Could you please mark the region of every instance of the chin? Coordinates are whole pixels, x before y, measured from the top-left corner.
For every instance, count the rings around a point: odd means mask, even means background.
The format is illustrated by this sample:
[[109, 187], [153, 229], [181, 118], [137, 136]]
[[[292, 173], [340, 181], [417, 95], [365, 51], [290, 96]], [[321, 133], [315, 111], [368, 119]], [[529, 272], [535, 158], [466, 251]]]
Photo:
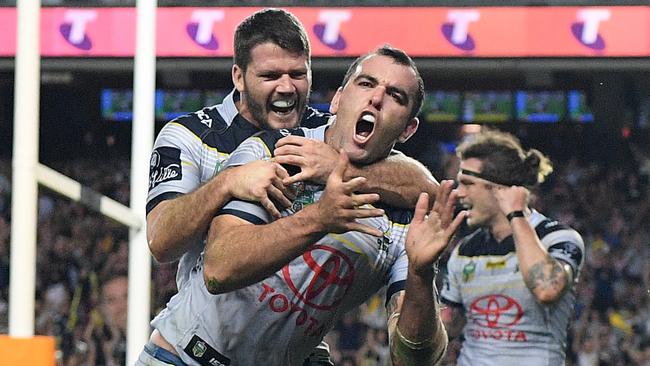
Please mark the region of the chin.
[[269, 120], [268, 124], [269, 128], [274, 130], [281, 129], [290, 129], [295, 128], [299, 126], [299, 122], [297, 118], [292, 118], [290, 119], [283, 120], [277, 119]]
[[466, 224], [471, 228], [475, 228], [481, 225], [475, 220], [475, 219], [471, 217], [467, 217], [466, 220]]
[[349, 161], [355, 164], [368, 164], [369, 162], [369, 157], [366, 151], [365, 150], [353, 149], [353, 151], [346, 149], [346, 154], [348, 155]]

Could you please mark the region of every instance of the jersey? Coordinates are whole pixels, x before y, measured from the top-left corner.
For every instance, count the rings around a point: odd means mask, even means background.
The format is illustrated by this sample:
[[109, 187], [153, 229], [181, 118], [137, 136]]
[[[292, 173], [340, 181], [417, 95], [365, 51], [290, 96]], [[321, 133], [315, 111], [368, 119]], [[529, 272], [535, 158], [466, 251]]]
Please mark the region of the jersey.
[[[178, 118], [167, 123], [158, 134], [150, 160], [149, 188], [146, 208], [147, 214], [159, 203], [193, 191], [211, 179], [222, 170], [230, 154], [241, 142], [260, 130], [239, 114], [235, 103], [239, 100], [239, 94], [236, 89], [225, 97], [222, 103]], [[179, 289], [187, 279], [191, 270], [204, 247], [202, 240], [193, 245], [189, 251], [181, 257], [177, 272], [177, 286]], [[328, 116], [308, 107], [301, 122], [313, 125], [321, 125], [327, 122]]]
[[[333, 326], [343, 313], [355, 308], [384, 286], [388, 286], [387, 297], [404, 288], [408, 265], [404, 243], [412, 212], [385, 208], [386, 214], [382, 217], [360, 220], [365, 224], [382, 229], [384, 236], [380, 238], [358, 232], [327, 235], [310, 246], [306, 251], [268, 278], [247, 287], [218, 295], [211, 295], [205, 287], [201, 258], [190, 274], [190, 280], [170, 302], [167, 307], [152, 323], [169, 343], [173, 345], [183, 360], [190, 365], [209, 365], [208, 357], [225, 365], [300, 365]], [[285, 134], [292, 133], [323, 141], [326, 126], [315, 129], [265, 131], [245, 141], [230, 157], [228, 165], [239, 165], [253, 160], [270, 158], [274, 143]], [[235, 200], [225, 205], [220, 214], [234, 215], [255, 224], [263, 224], [273, 220], [262, 207], [254, 203]], [[307, 183], [303, 183], [292, 207], [284, 211], [282, 215], [289, 215], [316, 201], [321, 197], [324, 187]]]
[[[508, 365], [547, 366], [564, 365], [567, 331], [574, 309], [576, 294], [574, 285], [553, 305], [540, 305], [525, 284], [518, 265], [514, 241], [511, 235], [499, 244], [486, 228], [481, 228], [463, 239], [453, 252], [447, 264], [448, 274], [441, 292], [442, 301], [453, 306], [462, 306], [467, 321], [463, 331], [464, 339], [457, 365]], [[570, 265], [576, 284], [583, 264], [584, 243], [580, 235], [574, 230], [549, 219], [534, 210], [528, 220], [535, 229], [542, 244], [553, 258]]]

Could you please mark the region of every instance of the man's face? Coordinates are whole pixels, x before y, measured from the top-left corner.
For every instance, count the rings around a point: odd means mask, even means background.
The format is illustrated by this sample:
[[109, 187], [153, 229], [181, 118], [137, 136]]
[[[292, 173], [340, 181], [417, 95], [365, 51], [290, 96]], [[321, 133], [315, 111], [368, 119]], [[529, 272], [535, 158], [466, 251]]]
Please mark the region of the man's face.
[[298, 126], [307, 105], [311, 84], [311, 73], [309, 60], [306, 56], [293, 54], [273, 43], [267, 42], [254, 47], [251, 52], [251, 59], [245, 73], [238, 65], [234, 65], [232, 75], [235, 86], [241, 94], [241, 99], [239, 109], [240, 114], [252, 123], [263, 129], [270, 129], [293, 128]]
[[104, 314], [108, 321], [122, 330], [126, 330], [127, 314], [128, 282], [127, 277], [116, 277], [103, 285], [102, 292], [102, 306]]
[[398, 64], [389, 56], [373, 55], [360, 63], [348, 83], [338, 90], [332, 101], [330, 111], [336, 115], [336, 121], [332, 127], [328, 140], [335, 148], [345, 150], [352, 162], [368, 164], [386, 157], [396, 142], [404, 142], [417, 130], [418, 122], [417, 118], [409, 118], [418, 86], [415, 71], [407, 66]]
[[480, 226], [489, 227], [493, 222], [500, 211], [498, 203], [493, 195], [492, 190], [495, 184], [489, 181], [469, 175], [463, 174], [461, 170], [467, 170], [479, 173], [482, 173], [482, 164], [481, 160], [474, 158], [470, 158], [461, 161], [459, 172], [457, 177], [458, 183], [458, 199], [463, 208], [468, 211], [467, 224], [472, 227]]

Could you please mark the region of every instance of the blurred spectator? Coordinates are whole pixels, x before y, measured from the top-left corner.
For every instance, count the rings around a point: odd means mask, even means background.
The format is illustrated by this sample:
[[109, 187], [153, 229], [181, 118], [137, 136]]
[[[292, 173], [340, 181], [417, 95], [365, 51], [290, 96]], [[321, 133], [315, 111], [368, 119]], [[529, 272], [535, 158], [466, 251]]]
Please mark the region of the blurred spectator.
[[128, 279], [126, 274], [117, 274], [106, 280], [102, 286], [99, 303], [96, 309], [92, 313], [85, 331], [84, 336], [88, 349], [87, 364], [99, 366], [116, 366], [125, 364], [126, 340], [127, 303], [128, 285]]
[[358, 319], [356, 312], [349, 312], [343, 315], [343, 316], [334, 329], [337, 335], [337, 342], [335, 346], [337, 347], [343, 358], [350, 357], [354, 359], [357, 351], [361, 346], [364, 340], [365, 327]]
[[368, 328], [366, 334], [365, 343], [358, 349], [357, 353], [356, 362], [357, 366], [387, 366], [391, 365], [387, 330], [385, 328]]

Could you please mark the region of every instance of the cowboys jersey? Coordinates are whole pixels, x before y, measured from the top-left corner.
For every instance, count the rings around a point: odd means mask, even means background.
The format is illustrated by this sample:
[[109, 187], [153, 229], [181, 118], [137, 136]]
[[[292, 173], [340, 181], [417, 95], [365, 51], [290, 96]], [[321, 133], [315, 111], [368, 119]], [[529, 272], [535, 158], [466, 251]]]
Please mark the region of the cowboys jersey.
[[[236, 89], [225, 97], [222, 103], [178, 118], [167, 123], [158, 134], [150, 160], [149, 189], [146, 208], [147, 215], [158, 203], [193, 191], [211, 179], [221, 171], [230, 154], [241, 142], [260, 130], [240, 115], [235, 104], [239, 99], [239, 94]], [[179, 289], [187, 279], [190, 271], [205, 246], [202, 240], [193, 245], [191, 249], [181, 257], [177, 274], [177, 285]], [[313, 125], [321, 125], [327, 122], [328, 116], [308, 107], [301, 122]]]
[[[447, 264], [448, 273], [441, 293], [443, 303], [463, 308], [467, 321], [463, 331], [464, 339], [457, 365], [504, 365], [551, 366], [564, 365], [567, 333], [570, 319], [573, 315], [576, 296], [574, 285], [553, 305], [541, 305], [525, 284], [519, 268], [512, 235], [498, 244], [487, 229], [482, 228], [463, 239], [453, 252]], [[570, 265], [576, 283], [583, 264], [584, 245], [581, 236], [574, 230], [549, 219], [534, 210], [528, 220], [535, 229], [542, 244], [553, 258]]]
[[[355, 308], [384, 286], [388, 286], [387, 297], [403, 289], [407, 273], [407, 259], [404, 243], [412, 212], [385, 208], [386, 216], [360, 220], [365, 224], [381, 229], [385, 235], [380, 238], [357, 232], [327, 235], [312, 245], [302, 254], [271, 276], [257, 283], [241, 289], [217, 295], [210, 294], [205, 286], [201, 258], [190, 275], [190, 280], [170, 302], [167, 308], [151, 323], [175, 349], [183, 360], [190, 365], [220, 365], [301, 365], [343, 313]], [[254, 160], [270, 158], [276, 141], [284, 135], [291, 133], [323, 141], [326, 126], [315, 129], [300, 128], [292, 130], [266, 131], [246, 140], [230, 157], [228, 165], [238, 165]], [[263, 208], [257, 204], [234, 200], [225, 206], [220, 214], [234, 215], [255, 224], [264, 224], [272, 220]], [[293, 206], [282, 214], [288, 215], [318, 200], [324, 187], [306, 183], [301, 186]]]

